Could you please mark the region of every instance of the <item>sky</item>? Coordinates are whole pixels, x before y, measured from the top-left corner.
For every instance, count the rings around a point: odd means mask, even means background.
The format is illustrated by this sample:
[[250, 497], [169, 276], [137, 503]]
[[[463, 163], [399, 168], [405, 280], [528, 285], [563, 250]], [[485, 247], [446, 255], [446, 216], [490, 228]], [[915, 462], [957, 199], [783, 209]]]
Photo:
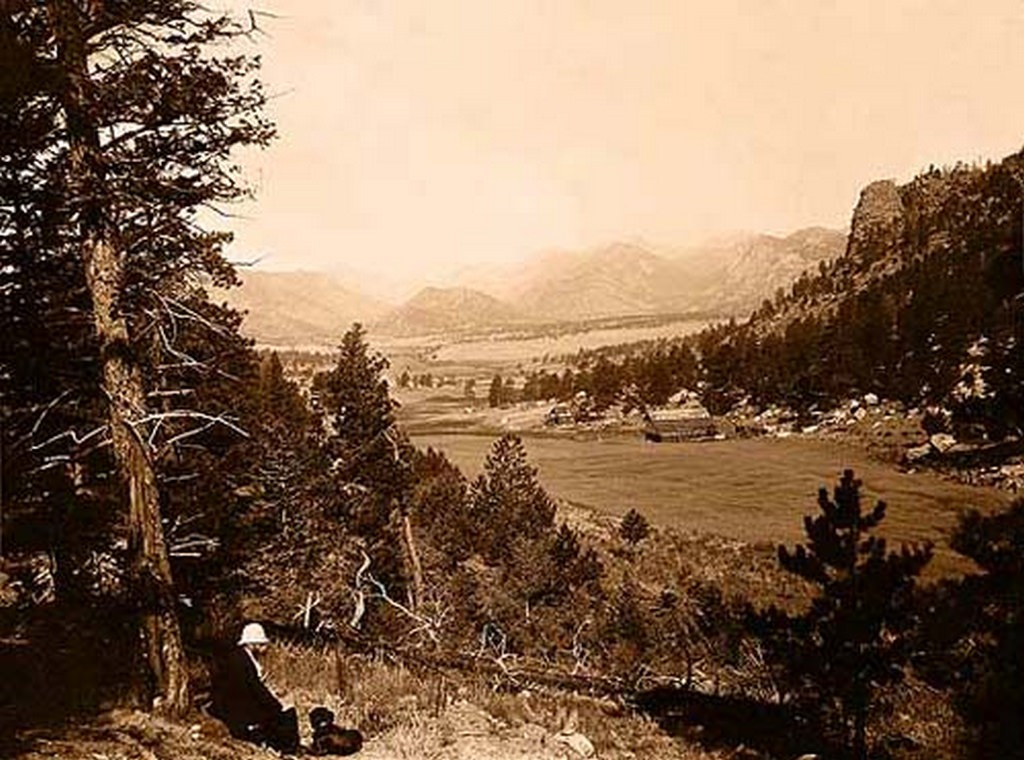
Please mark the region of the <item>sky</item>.
[[259, 197], [238, 209], [230, 257], [267, 269], [332, 271], [360, 277], [369, 290], [392, 296], [424, 282], [444, 283], [462, 269], [505, 265], [546, 251], [586, 249], [625, 239], [674, 248], [741, 231], [784, 234], [812, 224], [845, 229], [861, 188], [874, 179], [908, 180], [927, 166], [1000, 158], [1024, 147], [1024, 0], [580, 0], [221, 0], [222, 4], [274, 14], [259, 17], [264, 32], [247, 47], [264, 58], [263, 76], [281, 137], [267, 150], [239, 157]]

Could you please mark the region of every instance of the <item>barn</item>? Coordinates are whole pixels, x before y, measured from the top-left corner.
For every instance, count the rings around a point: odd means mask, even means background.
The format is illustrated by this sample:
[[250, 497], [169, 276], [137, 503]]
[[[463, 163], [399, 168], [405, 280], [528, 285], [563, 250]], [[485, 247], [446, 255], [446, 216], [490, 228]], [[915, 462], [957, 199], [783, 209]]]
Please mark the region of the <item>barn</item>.
[[679, 407], [656, 410], [648, 413], [643, 433], [646, 440], [656, 442], [673, 442], [698, 440], [712, 438], [718, 435], [719, 429], [713, 417], [698, 401], [692, 398]]

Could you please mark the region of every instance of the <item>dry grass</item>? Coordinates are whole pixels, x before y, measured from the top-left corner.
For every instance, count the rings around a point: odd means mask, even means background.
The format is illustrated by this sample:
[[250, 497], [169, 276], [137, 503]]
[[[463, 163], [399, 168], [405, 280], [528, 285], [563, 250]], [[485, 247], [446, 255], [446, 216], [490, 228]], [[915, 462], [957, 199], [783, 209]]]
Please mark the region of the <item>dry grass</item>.
[[336, 712], [338, 725], [359, 728], [369, 740], [365, 756], [372, 758], [564, 758], [572, 755], [558, 740], [562, 733], [577, 731], [591, 739], [601, 758], [664, 758], [668, 760], [710, 760], [728, 755], [707, 752], [668, 736], [652, 721], [636, 714], [618, 702], [544, 690], [501, 691], [489, 677], [414, 670], [382, 659], [343, 654], [332, 648], [313, 649], [287, 644], [274, 644], [267, 654], [267, 671], [277, 692], [288, 695], [303, 716], [314, 706], [323, 704]]

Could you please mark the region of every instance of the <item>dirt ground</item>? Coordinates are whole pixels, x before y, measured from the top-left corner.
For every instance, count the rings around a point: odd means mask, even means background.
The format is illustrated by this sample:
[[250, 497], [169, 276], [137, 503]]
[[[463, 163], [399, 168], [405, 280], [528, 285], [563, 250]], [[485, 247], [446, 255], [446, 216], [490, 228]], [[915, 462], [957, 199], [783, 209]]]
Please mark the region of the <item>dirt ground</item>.
[[[638, 746], [633, 740], [611, 741], [597, 750], [579, 733], [550, 731], [535, 723], [509, 725], [469, 703], [454, 703], [440, 717], [418, 720], [369, 739], [357, 757], [367, 760], [411, 760], [415, 758], [434, 760], [570, 760], [574, 758], [595, 757], [623, 760], [638, 758], [664, 758], [668, 760], [720, 760], [733, 755], [687, 747], [664, 735], [651, 723], [649, 736]], [[136, 711], [113, 711], [78, 725], [24, 732], [10, 755], [0, 749], [0, 756], [29, 760], [274, 760], [281, 755], [231, 738], [217, 721], [201, 716], [185, 722], [171, 722]]]

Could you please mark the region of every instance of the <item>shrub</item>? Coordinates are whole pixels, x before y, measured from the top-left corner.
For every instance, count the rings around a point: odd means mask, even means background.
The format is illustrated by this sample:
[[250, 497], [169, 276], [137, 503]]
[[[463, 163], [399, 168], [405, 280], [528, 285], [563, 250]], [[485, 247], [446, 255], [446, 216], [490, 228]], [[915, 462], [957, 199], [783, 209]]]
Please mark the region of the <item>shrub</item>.
[[651, 529], [647, 520], [635, 509], [631, 508], [622, 519], [619, 530], [620, 536], [626, 541], [633, 545], [637, 544], [648, 536]]

